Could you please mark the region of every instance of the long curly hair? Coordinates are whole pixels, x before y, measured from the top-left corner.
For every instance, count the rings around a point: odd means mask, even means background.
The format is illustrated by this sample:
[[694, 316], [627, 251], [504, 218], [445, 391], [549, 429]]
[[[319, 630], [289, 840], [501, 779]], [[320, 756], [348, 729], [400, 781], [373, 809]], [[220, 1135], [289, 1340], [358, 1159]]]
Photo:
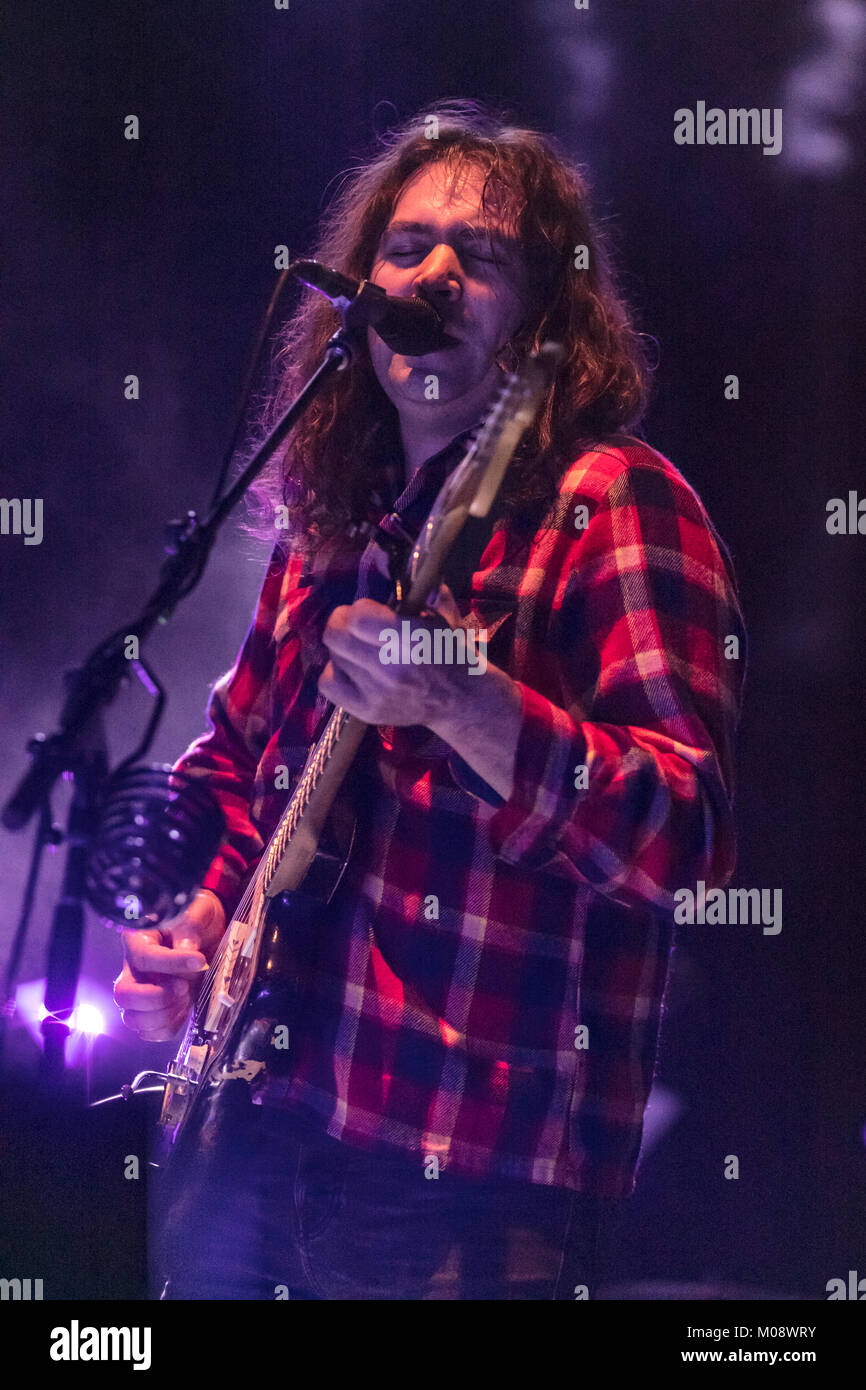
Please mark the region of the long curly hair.
[[[646, 406], [648, 373], [642, 339], [614, 282], [608, 238], [591, 214], [586, 178], [548, 136], [507, 123], [504, 116], [474, 101], [440, 101], [382, 137], [378, 154], [344, 174], [342, 185], [322, 218], [313, 257], [359, 280], [369, 276], [382, 234], [405, 184], [420, 168], [437, 162], [458, 173], [467, 161], [483, 172], [482, 213], [494, 211], [511, 218], [527, 269], [528, 313], [497, 361], [506, 369], [548, 339], [562, 343], [566, 356], [538, 416], [509, 467], [497, 500], [498, 515], [520, 526], [536, 526], [554, 500], [563, 473], [583, 447], [637, 426]], [[260, 535], [274, 537], [274, 507], [283, 503], [290, 518], [289, 542], [309, 554], [349, 539], [371, 515], [371, 497], [384, 487], [383, 462], [399, 445], [398, 415], [377, 380], [364, 342], [350, 368], [333, 376], [260, 478], [252, 498]], [[327, 341], [339, 325], [338, 314], [324, 298], [307, 290], [278, 340], [273, 366], [274, 385], [260, 414], [258, 438], [273, 424], [318, 364]], [[588, 268], [576, 268], [578, 247], [587, 247]]]

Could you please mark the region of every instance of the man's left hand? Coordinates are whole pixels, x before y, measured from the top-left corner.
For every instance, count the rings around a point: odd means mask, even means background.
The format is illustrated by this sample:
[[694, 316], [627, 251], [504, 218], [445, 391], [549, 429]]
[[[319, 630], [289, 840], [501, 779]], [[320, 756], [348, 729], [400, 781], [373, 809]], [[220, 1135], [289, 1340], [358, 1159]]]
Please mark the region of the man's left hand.
[[323, 632], [323, 641], [331, 656], [319, 679], [318, 689], [326, 698], [368, 724], [390, 726], [422, 725], [431, 728], [448, 720], [460, 699], [472, 698], [468, 688], [478, 684], [478, 678], [467, 680], [467, 667], [437, 664], [384, 663], [380, 658], [385, 639], [379, 636], [387, 629], [400, 633], [403, 621], [409, 621], [413, 630], [425, 626], [429, 632], [444, 625], [452, 628], [460, 624], [460, 614], [450, 589], [443, 584], [425, 615], [404, 620], [386, 606], [365, 597], [334, 609]]

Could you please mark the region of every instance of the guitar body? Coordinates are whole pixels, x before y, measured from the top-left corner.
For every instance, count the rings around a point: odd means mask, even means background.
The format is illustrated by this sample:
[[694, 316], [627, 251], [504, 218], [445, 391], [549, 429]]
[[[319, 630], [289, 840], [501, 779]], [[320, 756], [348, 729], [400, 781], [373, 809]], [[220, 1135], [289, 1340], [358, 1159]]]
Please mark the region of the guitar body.
[[216, 974], [205, 982], [178, 1052], [169, 1070], [160, 1117], [160, 1163], [171, 1187], [171, 1171], [185, 1172], [189, 1163], [218, 1153], [234, 1127], [238, 1112], [247, 1108], [268, 1077], [285, 1076], [291, 1067], [291, 1032], [296, 1022], [306, 974], [327, 916], [328, 906], [345, 872], [354, 845], [356, 821], [343, 815], [334, 817], [298, 888], [252, 899], [244, 920], [236, 919], [229, 924], [215, 958]]
[[[252, 985], [234, 1019], [219, 1040], [219, 1052], [211, 1058], [196, 1083], [180, 1084], [172, 1097], [173, 1082], [166, 1087], [161, 1125], [164, 1141], [163, 1164], [168, 1175], [173, 1169], [186, 1170], [188, 1161], [218, 1154], [234, 1127], [238, 1114], [252, 1104], [254, 1095], [268, 1076], [286, 1075], [290, 1066], [292, 1030], [296, 1022], [303, 975], [298, 966], [298, 946], [309, 943], [323, 927], [328, 905], [319, 898], [300, 890], [279, 895], [268, 904]], [[177, 1107], [179, 1092], [183, 1114], [172, 1123], [172, 1107]]]

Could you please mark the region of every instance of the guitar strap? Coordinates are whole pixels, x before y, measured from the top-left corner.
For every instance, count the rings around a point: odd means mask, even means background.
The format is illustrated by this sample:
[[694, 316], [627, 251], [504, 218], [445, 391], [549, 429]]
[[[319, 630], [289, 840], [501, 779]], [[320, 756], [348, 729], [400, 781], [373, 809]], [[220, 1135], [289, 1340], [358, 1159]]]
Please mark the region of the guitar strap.
[[[361, 558], [356, 597], [370, 597], [385, 603], [391, 595], [390, 583], [403, 574], [418, 534], [406, 528], [400, 515], [393, 511], [385, 514], [375, 529], [375, 534]], [[493, 534], [497, 517], [498, 493], [486, 516], [467, 518], [445, 560], [443, 567], [443, 580], [451, 590], [459, 608], [468, 606], [471, 596], [471, 578]], [[375, 545], [386, 553], [391, 582], [377, 569], [372, 549]]]

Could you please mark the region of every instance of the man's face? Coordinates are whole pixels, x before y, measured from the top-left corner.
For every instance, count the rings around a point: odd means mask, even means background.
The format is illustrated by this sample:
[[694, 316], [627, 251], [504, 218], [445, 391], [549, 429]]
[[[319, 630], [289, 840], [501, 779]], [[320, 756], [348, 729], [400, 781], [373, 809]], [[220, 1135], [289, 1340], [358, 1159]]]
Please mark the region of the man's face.
[[458, 345], [411, 358], [392, 352], [371, 329], [368, 334], [369, 351], [377, 378], [398, 412], [431, 417], [445, 406], [447, 415], [464, 414], [469, 425], [482, 413], [501, 375], [493, 360], [520, 323], [523, 313], [523, 259], [510, 227], [501, 219], [483, 212], [481, 202], [483, 175], [477, 167], [466, 164], [456, 176], [442, 164], [433, 164], [415, 174], [402, 190], [379, 244], [369, 278], [392, 295], [409, 298], [416, 294], [428, 298], [441, 313], [447, 332], [459, 340]]

